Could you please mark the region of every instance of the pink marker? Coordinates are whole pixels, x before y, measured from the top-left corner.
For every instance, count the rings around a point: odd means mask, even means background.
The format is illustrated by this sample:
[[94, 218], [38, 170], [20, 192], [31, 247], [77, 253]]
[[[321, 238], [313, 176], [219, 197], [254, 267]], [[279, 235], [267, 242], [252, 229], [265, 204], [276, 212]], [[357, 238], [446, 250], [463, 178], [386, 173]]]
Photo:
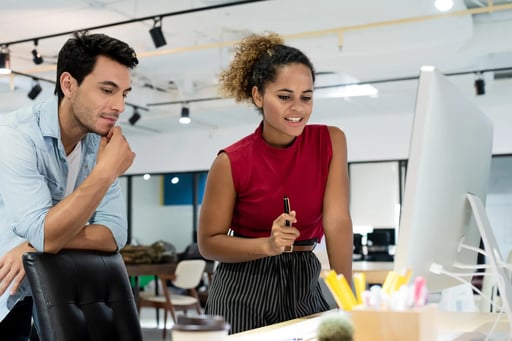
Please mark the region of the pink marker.
[[414, 293], [414, 306], [419, 307], [423, 306], [425, 305], [426, 291], [426, 285], [425, 287], [426, 282], [424, 277], [419, 276], [415, 278], [413, 291]]

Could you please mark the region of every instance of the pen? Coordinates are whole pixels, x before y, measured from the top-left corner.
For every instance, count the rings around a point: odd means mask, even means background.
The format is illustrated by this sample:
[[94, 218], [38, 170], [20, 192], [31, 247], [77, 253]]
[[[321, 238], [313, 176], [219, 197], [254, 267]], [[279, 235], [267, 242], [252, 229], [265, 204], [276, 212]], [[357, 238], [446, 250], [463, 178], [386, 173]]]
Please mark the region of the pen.
[[[285, 195], [283, 199], [284, 203], [284, 212], [286, 213], [290, 213], [290, 205], [289, 198], [286, 196]], [[286, 226], [291, 226], [290, 221], [288, 220], [286, 220], [285, 223]]]
[[[284, 205], [284, 212], [286, 213], [290, 213], [290, 205], [289, 198], [285, 195], [283, 199]], [[293, 250], [293, 245], [291, 246], [286, 246], [284, 250], [284, 252], [292, 252]], [[291, 226], [291, 222], [289, 220], [285, 220], [285, 226]]]

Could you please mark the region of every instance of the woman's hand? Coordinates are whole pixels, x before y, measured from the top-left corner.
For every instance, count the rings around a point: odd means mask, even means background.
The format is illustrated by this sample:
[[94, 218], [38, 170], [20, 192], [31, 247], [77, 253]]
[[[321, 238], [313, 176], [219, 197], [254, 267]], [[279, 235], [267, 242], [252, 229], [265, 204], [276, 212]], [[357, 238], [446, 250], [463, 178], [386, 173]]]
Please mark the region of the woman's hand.
[[[270, 235], [268, 239], [270, 254], [273, 255], [278, 255], [284, 252], [286, 247], [287, 248], [291, 247], [300, 234], [299, 230], [292, 226], [291, 224], [296, 222], [296, 211], [292, 211], [289, 213], [283, 213], [273, 221], [273, 223]], [[289, 222], [289, 226], [287, 226], [287, 221]]]

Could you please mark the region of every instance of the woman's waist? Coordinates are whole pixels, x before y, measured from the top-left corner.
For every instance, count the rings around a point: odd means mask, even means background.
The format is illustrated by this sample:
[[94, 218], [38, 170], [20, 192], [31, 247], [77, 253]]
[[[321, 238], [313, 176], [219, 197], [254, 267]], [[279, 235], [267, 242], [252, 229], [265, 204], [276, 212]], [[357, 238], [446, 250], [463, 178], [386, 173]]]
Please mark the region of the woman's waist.
[[[269, 233], [268, 231], [266, 234], [255, 234], [251, 235], [247, 233], [240, 232], [234, 229], [230, 229], [230, 234], [236, 237], [247, 238], [258, 238], [267, 237]], [[302, 238], [298, 237], [300, 238], [296, 240], [295, 241], [293, 245], [315, 245], [319, 242], [321, 237], [310, 237]]]

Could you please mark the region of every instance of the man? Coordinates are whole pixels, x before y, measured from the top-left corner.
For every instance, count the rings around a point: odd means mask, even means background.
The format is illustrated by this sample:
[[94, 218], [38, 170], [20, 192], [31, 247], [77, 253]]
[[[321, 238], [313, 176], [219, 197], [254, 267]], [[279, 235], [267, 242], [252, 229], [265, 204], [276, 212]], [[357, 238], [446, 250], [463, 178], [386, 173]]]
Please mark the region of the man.
[[131, 89], [131, 70], [139, 63], [133, 49], [123, 42], [105, 35], [80, 32], [65, 43], [58, 55], [55, 97], [47, 101], [0, 116], [0, 340], [28, 340], [31, 331], [32, 301], [22, 262], [22, 255], [29, 251], [56, 253], [65, 248], [116, 251], [125, 245], [127, 238], [126, 210], [118, 179], [131, 165], [135, 156], [116, 123], [125, 106], [125, 98]]

